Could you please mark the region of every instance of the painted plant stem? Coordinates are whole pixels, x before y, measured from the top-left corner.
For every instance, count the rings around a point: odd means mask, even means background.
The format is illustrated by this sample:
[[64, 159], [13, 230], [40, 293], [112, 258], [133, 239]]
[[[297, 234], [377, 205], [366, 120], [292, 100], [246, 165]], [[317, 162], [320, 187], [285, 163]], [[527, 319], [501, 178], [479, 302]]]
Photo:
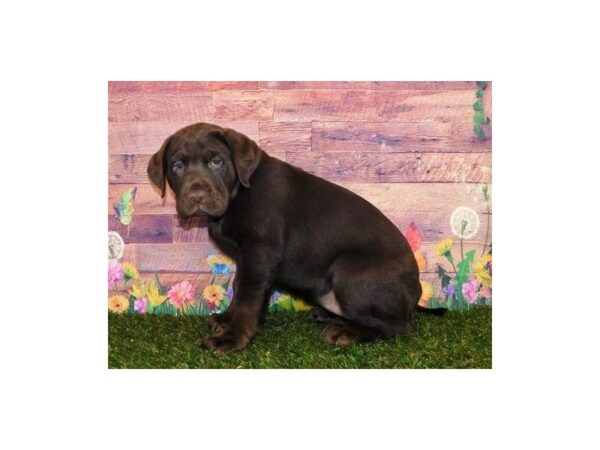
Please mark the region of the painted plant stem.
[[487, 184], [485, 184], [482, 189], [483, 189], [484, 199], [486, 203], [487, 218], [486, 233], [484, 244], [481, 255], [482, 257], [485, 253], [489, 237], [489, 231], [491, 218], [490, 215], [489, 196], [488, 192], [488, 188]]

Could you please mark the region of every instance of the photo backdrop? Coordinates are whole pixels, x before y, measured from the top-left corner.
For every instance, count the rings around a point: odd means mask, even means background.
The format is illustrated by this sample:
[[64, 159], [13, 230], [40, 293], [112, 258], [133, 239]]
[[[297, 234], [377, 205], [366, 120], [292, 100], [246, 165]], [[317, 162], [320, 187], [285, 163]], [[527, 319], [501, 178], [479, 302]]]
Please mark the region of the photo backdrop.
[[[208, 122], [235, 129], [253, 139], [269, 154], [354, 191], [381, 209], [409, 239], [420, 267], [424, 292], [420, 302], [423, 306], [462, 309], [492, 302], [492, 126], [492, 82], [117, 82], [109, 82], [109, 178], [108, 223], [109, 234], [108, 309], [118, 313], [205, 314], [226, 309], [232, 297], [231, 281], [236, 268], [230, 259], [220, 254], [209, 240], [206, 225], [199, 219], [183, 222], [177, 218], [171, 194], [163, 201], [146, 176], [147, 162], [171, 133], [194, 122]], [[274, 292], [271, 309], [307, 309], [303, 301]]]

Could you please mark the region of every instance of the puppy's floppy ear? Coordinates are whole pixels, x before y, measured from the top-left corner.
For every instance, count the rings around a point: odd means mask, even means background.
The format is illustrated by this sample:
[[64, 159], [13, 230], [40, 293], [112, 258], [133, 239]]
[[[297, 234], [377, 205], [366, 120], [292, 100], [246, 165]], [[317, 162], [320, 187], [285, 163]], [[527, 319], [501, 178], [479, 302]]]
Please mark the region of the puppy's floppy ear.
[[246, 187], [250, 187], [249, 179], [258, 166], [262, 155], [262, 151], [253, 140], [242, 134], [232, 129], [225, 129], [218, 132], [219, 136], [223, 139], [231, 151], [234, 164], [241, 184]]
[[158, 152], [153, 155], [148, 165], [147, 172], [150, 180], [154, 185], [160, 189], [161, 197], [164, 197], [166, 192], [166, 182], [165, 177], [167, 169], [167, 161], [166, 154], [171, 141], [171, 136], [164, 141], [164, 142]]

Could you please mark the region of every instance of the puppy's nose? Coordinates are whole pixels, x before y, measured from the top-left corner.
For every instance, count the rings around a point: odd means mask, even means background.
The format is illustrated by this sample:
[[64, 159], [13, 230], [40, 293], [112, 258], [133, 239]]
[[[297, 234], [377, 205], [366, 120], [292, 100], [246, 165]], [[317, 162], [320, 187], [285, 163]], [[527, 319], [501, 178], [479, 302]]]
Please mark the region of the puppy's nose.
[[206, 197], [206, 193], [202, 191], [196, 190], [194, 190], [189, 193], [187, 197], [188, 198], [188, 202], [198, 204], [202, 203], [203, 201]]
[[196, 181], [189, 185], [189, 191], [196, 191], [203, 190], [206, 186], [201, 183], [197, 181]]

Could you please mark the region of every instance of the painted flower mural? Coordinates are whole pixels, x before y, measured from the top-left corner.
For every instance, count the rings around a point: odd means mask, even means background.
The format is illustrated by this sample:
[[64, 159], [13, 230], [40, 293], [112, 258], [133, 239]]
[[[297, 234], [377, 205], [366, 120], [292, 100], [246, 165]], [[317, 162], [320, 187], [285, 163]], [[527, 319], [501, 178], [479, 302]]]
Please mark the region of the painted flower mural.
[[[492, 259], [491, 244], [488, 245], [490, 208], [487, 204], [488, 219], [485, 243], [478, 258], [475, 249], [465, 249], [465, 242], [475, 236], [481, 225], [478, 214], [469, 207], [457, 207], [450, 217], [450, 229], [459, 242], [448, 236], [434, 245], [434, 251], [427, 251], [429, 243], [423, 247], [424, 238], [416, 223], [411, 221], [404, 234], [413, 252], [423, 279], [421, 281], [422, 293], [418, 305], [431, 308], [443, 307], [454, 310], [467, 309], [475, 305], [492, 305]], [[233, 280], [235, 273], [235, 261], [224, 255], [211, 253], [205, 256], [211, 275], [207, 284], [198, 286], [188, 279], [178, 280], [166, 287], [161, 282], [158, 274], [141, 274], [131, 261], [122, 261], [124, 242], [117, 232], [111, 230], [109, 237], [108, 289], [109, 293], [108, 308], [112, 313], [125, 314], [207, 315], [226, 311], [234, 297]], [[286, 293], [274, 291], [270, 299], [269, 310], [306, 311], [311, 307], [301, 300]], [[133, 201], [136, 191], [130, 191], [120, 210], [125, 211], [128, 224], [133, 220]], [[485, 202], [490, 202], [486, 184], [483, 190]], [[431, 276], [437, 276], [439, 285], [432, 280]], [[122, 246], [115, 250], [115, 242]], [[426, 271], [436, 268], [434, 274]]]

